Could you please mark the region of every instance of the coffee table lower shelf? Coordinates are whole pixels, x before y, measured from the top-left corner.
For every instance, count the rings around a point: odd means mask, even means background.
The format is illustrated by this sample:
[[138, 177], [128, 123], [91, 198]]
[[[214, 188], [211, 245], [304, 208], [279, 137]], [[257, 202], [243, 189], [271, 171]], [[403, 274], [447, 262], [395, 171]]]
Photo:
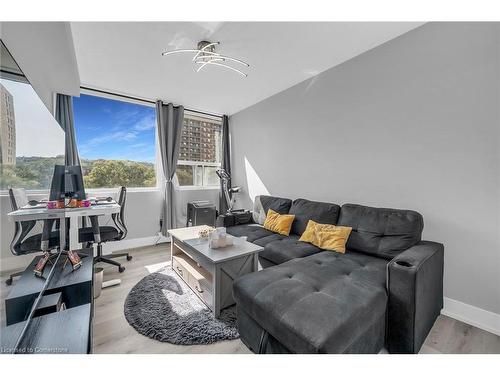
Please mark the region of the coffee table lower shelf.
[[203, 302], [212, 310], [214, 306], [213, 295], [213, 289], [212, 274], [196, 263], [195, 261], [185, 254], [181, 252], [181, 253], [172, 256], [172, 268]]

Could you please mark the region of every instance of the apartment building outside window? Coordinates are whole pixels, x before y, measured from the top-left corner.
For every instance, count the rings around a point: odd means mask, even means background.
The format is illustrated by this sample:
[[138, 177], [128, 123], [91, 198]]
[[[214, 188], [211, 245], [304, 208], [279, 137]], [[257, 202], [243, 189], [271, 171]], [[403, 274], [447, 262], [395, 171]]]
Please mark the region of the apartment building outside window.
[[15, 120], [13, 106], [14, 99], [12, 94], [8, 91], [6, 87], [0, 83], [0, 160], [0, 164], [4, 165], [15, 166], [16, 161], [15, 157], [16, 153], [15, 144], [14, 139], [15, 141]]
[[221, 167], [222, 147], [222, 128], [221, 119], [218, 117], [206, 115], [185, 111], [180, 150], [179, 159], [176, 173], [178, 180], [180, 186], [218, 186], [219, 181], [215, 171]]

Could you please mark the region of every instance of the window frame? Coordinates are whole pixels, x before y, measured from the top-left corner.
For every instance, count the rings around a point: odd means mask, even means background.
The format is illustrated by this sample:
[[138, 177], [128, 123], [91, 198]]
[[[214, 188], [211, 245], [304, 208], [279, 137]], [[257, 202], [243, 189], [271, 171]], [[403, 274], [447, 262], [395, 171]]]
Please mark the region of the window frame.
[[[131, 97], [113, 93], [81, 87], [80, 94], [113, 100], [155, 108], [155, 104], [151, 103], [147, 100], [135, 99]], [[161, 163], [161, 160], [159, 156], [159, 151], [158, 132], [156, 127], [155, 130], [155, 161], [154, 161], [156, 181], [156, 186], [152, 187], [127, 187], [127, 192], [157, 192], [161, 190], [164, 182], [163, 174], [160, 167]], [[118, 188], [112, 187], [107, 187], [105, 188], [86, 188], [85, 191], [94, 195], [109, 195], [109, 193], [116, 193]], [[77, 126], [75, 122], [75, 131]]]
[[[80, 94], [99, 97], [107, 99], [122, 101], [133, 104], [137, 104], [155, 108], [156, 106], [153, 100], [129, 96], [102, 90], [80, 86]], [[127, 192], [157, 192], [162, 191], [166, 181], [163, 175], [159, 146], [158, 131], [156, 127], [155, 132], [155, 161], [156, 187], [133, 187], [127, 188]], [[210, 119], [217, 121], [221, 123], [221, 143], [223, 138], [222, 119], [222, 115], [208, 113], [189, 109], [185, 109], [185, 115], [194, 117]], [[174, 185], [176, 190], [219, 190], [221, 185], [179, 185], [176, 173], [174, 176]], [[117, 188], [110, 187], [108, 188], [92, 188], [86, 189], [87, 193], [103, 195], [108, 195], [116, 192]], [[40, 189], [34, 190], [26, 189], [27, 195], [41, 195], [49, 193], [50, 189]], [[217, 166], [222, 167], [222, 160], [221, 163], [197, 162], [191, 162], [197, 165]], [[0, 190], [0, 197], [8, 196], [8, 190]], [[16, 75], [17, 80], [24, 83], [30, 83], [23, 75], [22, 80]], [[5, 78], [14, 80], [13, 77]], [[188, 163], [192, 161], [180, 161]], [[1, 73], [8, 73], [3, 71]]]
[[[220, 127], [221, 141], [221, 150], [222, 152], [223, 140], [222, 116], [215, 115], [193, 111], [185, 108], [184, 114], [184, 118], [191, 118], [199, 120], [210, 120], [219, 123]], [[175, 186], [177, 190], [216, 190], [220, 189], [220, 184], [208, 185], [179, 185], [177, 177], [177, 172], [175, 175]], [[209, 167], [222, 167], [222, 159], [220, 163], [214, 162], [207, 162], [199, 161], [183, 160], [179, 159], [177, 162], [177, 166], [182, 165], [187, 165]], [[221, 155], [221, 159], [224, 157]]]
[[[176, 175], [176, 189], [181, 190], [214, 190], [212, 189], [219, 190], [220, 188], [220, 184], [208, 185], [181, 185], [178, 183], [177, 174]], [[202, 166], [213, 167], [221, 167], [221, 163], [209, 162], [203, 162], [189, 161], [179, 160], [177, 163], [177, 167], [180, 165]]]

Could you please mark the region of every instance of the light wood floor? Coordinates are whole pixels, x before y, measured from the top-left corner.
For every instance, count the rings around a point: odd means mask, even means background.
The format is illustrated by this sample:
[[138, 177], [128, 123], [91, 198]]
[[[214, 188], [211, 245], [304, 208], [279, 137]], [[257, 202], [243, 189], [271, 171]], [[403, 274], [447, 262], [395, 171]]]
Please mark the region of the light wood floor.
[[121, 285], [103, 289], [100, 297], [95, 300], [95, 311], [93, 327], [93, 353], [221, 353], [251, 353], [239, 340], [225, 341], [209, 345], [179, 346], [153, 340], [138, 333], [129, 325], [124, 316], [123, 307], [126, 296], [133, 286], [149, 272], [146, 266], [153, 266], [170, 261], [170, 245], [161, 244], [160, 245], [130, 250], [133, 259], [128, 263], [124, 258], [116, 258], [127, 268], [123, 273], [119, 273], [116, 267], [104, 265], [104, 280], [121, 279]]
[[[126, 297], [131, 288], [157, 265], [169, 261], [170, 257], [168, 244], [161, 244], [156, 246], [134, 249], [130, 251], [134, 258], [129, 263], [124, 259], [116, 259], [126, 265], [126, 271], [120, 274], [116, 267], [104, 265], [104, 280], [121, 279], [121, 285], [103, 289], [100, 297], [95, 300], [95, 313], [93, 325], [93, 353], [236, 353], [241, 354], [250, 352], [240, 340], [225, 341], [210, 345], [178, 346], [150, 339], [136, 332], [127, 322], [123, 313], [123, 305]], [[440, 316], [433, 327], [420, 352], [425, 354], [444, 353], [500, 353], [500, 337], [445, 316]], [[9, 293], [2, 279], [1, 294]]]

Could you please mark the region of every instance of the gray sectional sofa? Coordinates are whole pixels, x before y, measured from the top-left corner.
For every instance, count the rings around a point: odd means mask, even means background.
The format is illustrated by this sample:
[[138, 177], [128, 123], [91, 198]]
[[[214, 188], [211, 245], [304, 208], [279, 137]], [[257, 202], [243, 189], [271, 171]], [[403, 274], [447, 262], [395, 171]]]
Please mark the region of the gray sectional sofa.
[[[390, 353], [417, 353], [440, 312], [443, 302], [443, 244], [421, 240], [423, 217], [415, 211], [368, 207], [352, 204], [339, 205], [299, 199], [294, 201], [280, 197], [258, 196], [255, 201], [253, 216], [255, 223], [228, 227], [227, 232], [236, 236], [247, 236], [249, 241], [264, 247], [258, 258], [264, 270], [238, 278], [234, 284], [233, 295], [237, 304], [238, 324], [241, 339], [254, 353], [377, 353], [385, 346]], [[298, 241], [309, 220], [352, 227], [345, 254], [322, 250], [308, 243]], [[290, 213], [296, 216], [289, 236], [284, 236], [265, 230], [262, 226], [268, 208], [283, 214]]]

